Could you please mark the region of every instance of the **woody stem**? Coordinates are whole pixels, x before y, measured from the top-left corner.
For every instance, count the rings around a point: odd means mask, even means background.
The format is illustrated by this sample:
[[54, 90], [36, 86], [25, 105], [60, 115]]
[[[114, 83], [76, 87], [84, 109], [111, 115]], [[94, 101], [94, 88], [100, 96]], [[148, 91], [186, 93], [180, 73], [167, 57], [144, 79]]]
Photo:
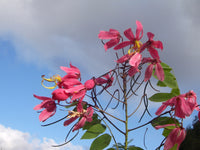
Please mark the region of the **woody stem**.
[[125, 113], [125, 148], [124, 146], [125, 150], [127, 150], [128, 146], [128, 131], [129, 133], [128, 128], [128, 112], [127, 97], [127, 74], [125, 72], [125, 67], [123, 70], [123, 95], [124, 99]]

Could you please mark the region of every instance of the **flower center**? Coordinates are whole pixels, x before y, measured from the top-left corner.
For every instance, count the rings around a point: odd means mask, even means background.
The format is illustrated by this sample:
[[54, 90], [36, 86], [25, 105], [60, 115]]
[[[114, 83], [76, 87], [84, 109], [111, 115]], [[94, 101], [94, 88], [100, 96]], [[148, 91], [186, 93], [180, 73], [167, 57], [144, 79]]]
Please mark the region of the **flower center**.
[[87, 112], [87, 110], [83, 109], [82, 112], [70, 111], [68, 111], [68, 117], [67, 118], [81, 117], [81, 116]]

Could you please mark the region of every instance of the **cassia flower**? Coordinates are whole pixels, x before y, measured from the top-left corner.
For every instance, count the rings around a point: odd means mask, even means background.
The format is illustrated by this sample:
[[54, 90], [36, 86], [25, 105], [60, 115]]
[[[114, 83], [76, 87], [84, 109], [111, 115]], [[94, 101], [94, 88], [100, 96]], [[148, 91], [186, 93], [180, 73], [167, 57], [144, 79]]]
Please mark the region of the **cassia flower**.
[[56, 110], [56, 106], [55, 102], [52, 98], [40, 96], [34, 95], [34, 97], [40, 100], [42, 100], [42, 103], [38, 105], [37, 104], [34, 108], [34, 110], [39, 110], [44, 108], [44, 110], [40, 113], [39, 118], [39, 120], [43, 122], [47, 120], [49, 118], [55, 114]]
[[[179, 149], [180, 145], [183, 141], [185, 139], [186, 133], [185, 129], [182, 127], [176, 127], [173, 129], [172, 130], [169, 135], [168, 135], [164, 145], [164, 150], [170, 150], [176, 143], [177, 145], [177, 150]], [[164, 125], [160, 125], [155, 127], [156, 129], [165, 128], [171, 126], [177, 126], [174, 124], [168, 124]]]
[[112, 86], [113, 80], [114, 82], [114, 77], [109, 75], [112, 73], [109, 73], [101, 77], [95, 79], [95, 83], [98, 85], [101, 85], [106, 84], [104, 88], [108, 88], [108, 87]]
[[131, 28], [128, 29], [124, 31], [124, 35], [130, 40], [128, 41], [124, 41], [119, 44], [113, 48], [116, 50], [121, 49], [127, 46], [131, 45], [135, 47], [136, 48], [140, 48], [140, 42], [139, 42], [143, 35], [143, 27], [141, 23], [142, 22], [136, 21], [137, 28], [136, 29], [136, 33], [134, 37], [134, 35]]
[[185, 118], [187, 115], [187, 117], [190, 116], [194, 109], [197, 109], [195, 110], [200, 111], [196, 100], [196, 95], [193, 91], [189, 91], [188, 93], [177, 96], [174, 97], [165, 102], [163, 102], [161, 106], [160, 106], [156, 112], [156, 115], [160, 115], [167, 107], [167, 106], [171, 106], [173, 108], [171, 109], [175, 111], [175, 113], [174, 115], [180, 118]]
[[142, 63], [150, 63], [148, 67], [146, 69], [145, 73], [145, 77], [144, 81], [146, 81], [150, 79], [152, 75], [153, 71], [154, 66], [155, 68], [155, 74], [161, 82], [162, 81], [164, 80], [164, 71], [160, 63], [162, 62], [158, 59], [153, 59], [149, 57], [147, 58], [143, 58]]
[[69, 119], [64, 122], [64, 126], [66, 126], [70, 124], [78, 118], [81, 118], [79, 122], [75, 124], [75, 125], [72, 131], [78, 130], [79, 129], [83, 127], [86, 121], [89, 122], [93, 121], [92, 120], [93, 113], [94, 111], [92, 107], [91, 106], [86, 109], [88, 110], [83, 109], [82, 103], [80, 101], [77, 105], [77, 111], [70, 111], [68, 112], [69, 114], [67, 118]]
[[93, 87], [94, 89], [95, 83], [93, 79], [89, 79], [91, 80], [87, 80], [84, 85], [82, 84], [76, 85], [70, 88], [64, 90], [66, 94], [68, 94], [72, 95], [71, 102], [77, 99], [83, 99], [83, 98], [85, 95], [87, 91], [87, 90], [91, 90]]
[[154, 36], [154, 34], [150, 32], [147, 32], [147, 35], [149, 39], [146, 43], [143, 44], [141, 48], [141, 52], [146, 48], [147, 48], [149, 52], [152, 57], [157, 59], [158, 58], [159, 60], [159, 56], [157, 50], [154, 48], [157, 48], [163, 50], [163, 45], [161, 41], [155, 41], [153, 40]]

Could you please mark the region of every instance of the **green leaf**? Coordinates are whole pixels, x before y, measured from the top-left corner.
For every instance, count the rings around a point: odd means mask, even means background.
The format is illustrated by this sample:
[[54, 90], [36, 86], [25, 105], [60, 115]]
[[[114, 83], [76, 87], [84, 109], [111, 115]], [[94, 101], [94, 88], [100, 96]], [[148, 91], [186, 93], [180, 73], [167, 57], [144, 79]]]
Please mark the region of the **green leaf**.
[[176, 96], [180, 95], [180, 89], [178, 88], [176, 89], [172, 89], [171, 92], [174, 96]]
[[164, 87], [168, 86], [163, 82], [159, 80], [158, 79], [157, 86]]
[[166, 137], [170, 134], [171, 130], [169, 129], [164, 129], [162, 133], [163, 136]]
[[97, 114], [93, 114], [93, 118], [92, 116], [93, 120], [90, 122], [86, 122], [82, 129], [85, 130], [89, 129], [91, 127], [96, 124], [100, 124], [101, 120], [98, 119], [98, 115]]
[[178, 88], [178, 85], [175, 77], [172, 73], [165, 71], [164, 74], [165, 72], [165, 77], [163, 83], [169, 87], [174, 89]]
[[160, 125], [173, 124], [179, 125], [178, 121], [176, 119], [168, 117], [161, 117], [154, 119], [151, 123], [153, 127]]
[[157, 102], [161, 102], [166, 101], [172, 98], [173, 97], [175, 96], [171, 93], [157, 93], [155, 94], [149, 98], [150, 101]]
[[109, 145], [111, 140], [111, 136], [108, 134], [104, 134], [100, 136], [93, 141], [91, 145], [90, 150], [102, 150]]
[[100, 134], [104, 132], [106, 130], [106, 126], [105, 126], [101, 124], [96, 124], [92, 126], [91, 126], [84, 134], [81, 138], [82, 139], [91, 139], [96, 137]]
[[172, 69], [170, 66], [162, 62], [160, 63], [164, 71], [166, 71], [170, 72]]
[[109, 150], [116, 150], [113, 148], [108, 148], [110, 149], [106, 149]]

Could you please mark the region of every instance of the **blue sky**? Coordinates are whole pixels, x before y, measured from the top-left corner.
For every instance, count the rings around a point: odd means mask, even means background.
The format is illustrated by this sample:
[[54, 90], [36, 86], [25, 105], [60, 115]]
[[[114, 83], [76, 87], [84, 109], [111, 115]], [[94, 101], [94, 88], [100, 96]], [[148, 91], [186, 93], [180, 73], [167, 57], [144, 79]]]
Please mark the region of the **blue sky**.
[[[50, 91], [44, 88], [40, 85], [41, 80], [40, 76], [44, 74], [49, 75], [53, 75], [57, 73], [63, 73], [59, 70], [59, 66], [68, 66], [70, 62], [81, 70], [83, 79], [89, 78], [92, 76], [97, 76], [111, 69], [114, 64], [115, 56], [110, 49], [105, 53], [102, 45], [97, 36], [100, 30], [108, 30], [112, 28], [118, 29], [122, 34], [125, 29], [129, 28], [136, 29], [135, 21], [138, 20], [142, 22], [144, 29], [144, 35], [146, 38], [146, 32], [154, 32], [156, 40], [161, 40], [164, 45], [164, 49], [161, 55], [161, 60], [169, 65], [173, 68], [179, 84], [182, 93], [188, 92], [191, 89], [195, 91], [200, 98], [199, 82], [200, 83], [199, 75], [200, 53], [199, 49], [200, 45], [200, 9], [199, 0], [191, 0], [190, 2], [178, 0], [170, 1], [164, 1], [152, 0], [151, 2], [146, 0], [124, 1], [120, 0], [100, 1], [73, 1], [58, 0], [60, 1], [46, 0], [0, 0], [0, 41], [1, 93], [0, 97], [1, 103], [0, 114], [0, 131], [4, 133], [0, 135], [0, 148], [3, 143], [3, 148], [13, 150], [11, 145], [16, 148], [16, 143], [23, 146], [17, 149], [26, 149], [37, 150], [50, 149], [49, 145], [62, 142], [67, 134], [67, 128], [62, 126], [62, 123], [49, 127], [41, 127], [37, 113], [32, 109], [35, 105], [39, 104], [39, 100], [33, 98], [32, 94], [50, 96]], [[66, 149], [80, 149], [87, 150], [88, 141], [80, 141], [78, 138], [70, 144]], [[138, 140], [136, 135], [144, 131], [144, 129], [132, 135], [130, 133], [130, 138], [134, 138], [136, 143], [131, 143], [143, 147], [143, 143]], [[152, 141], [148, 141], [151, 134], [158, 134], [149, 128], [147, 140], [147, 142], [152, 143]], [[161, 137], [153, 142], [156, 147], [162, 139]], [[15, 135], [19, 142], [13, 142]], [[59, 118], [63, 114], [59, 114], [54, 117]], [[55, 120], [51, 117], [50, 121]], [[35, 140], [37, 144], [34, 144]]]

